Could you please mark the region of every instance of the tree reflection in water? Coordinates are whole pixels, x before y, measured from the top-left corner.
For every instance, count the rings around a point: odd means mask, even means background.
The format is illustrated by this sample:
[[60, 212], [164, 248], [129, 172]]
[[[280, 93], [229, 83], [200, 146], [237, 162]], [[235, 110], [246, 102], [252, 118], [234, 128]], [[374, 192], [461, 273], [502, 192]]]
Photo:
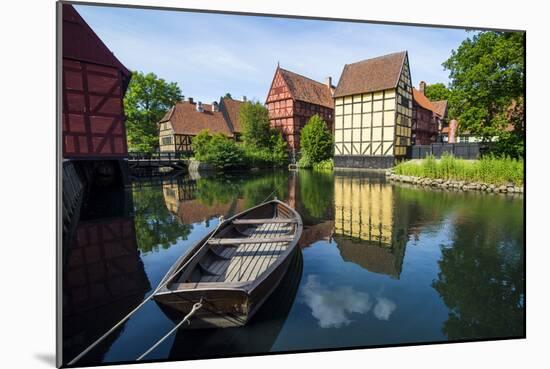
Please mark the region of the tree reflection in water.
[[170, 248], [179, 239], [187, 239], [192, 229], [192, 225], [186, 224], [182, 224], [174, 215], [170, 213], [165, 204], [162, 187], [156, 186], [146, 186], [134, 189], [133, 193], [134, 205], [134, 218], [138, 248], [142, 252], [158, 251], [159, 248], [166, 249]]
[[449, 309], [448, 319], [441, 328], [449, 339], [468, 339], [523, 336], [524, 332], [524, 267], [523, 216], [510, 216], [511, 212], [518, 215], [523, 213], [523, 203], [503, 196], [470, 194], [437, 193], [400, 188], [401, 200], [406, 200], [413, 211], [414, 221], [427, 224], [443, 217], [450, 217], [452, 240], [450, 244], [441, 246], [441, 256], [437, 278], [432, 285]]

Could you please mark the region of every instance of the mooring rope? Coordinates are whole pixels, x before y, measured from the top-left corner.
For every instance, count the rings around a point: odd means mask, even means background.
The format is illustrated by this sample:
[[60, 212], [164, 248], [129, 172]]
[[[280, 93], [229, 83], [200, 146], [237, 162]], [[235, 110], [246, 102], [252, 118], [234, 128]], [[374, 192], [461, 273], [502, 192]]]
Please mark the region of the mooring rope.
[[275, 189], [260, 203], [265, 203], [266, 201], [272, 197], [272, 196], [276, 191], [276, 189]]
[[[163, 282], [146, 298], [137, 306], [110, 329], [90, 345], [78, 355], [67, 364], [69, 365], [73, 365], [96, 346], [106, 338], [121, 325], [127, 320], [146, 303], [155, 296], [155, 295], [160, 289], [164, 287], [190, 263], [201, 250], [203, 247], [199, 247], [195, 253], [190, 257], [186, 263], [179, 268], [173, 273]], [[224, 222], [223, 216], [220, 216], [218, 224], [214, 230], [203, 244], [204, 245], [208, 243], [212, 237], [217, 232], [219, 228]]]
[[136, 359], [136, 361], [140, 361], [162, 343], [167, 338], [180, 327], [183, 323], [188, 322], [189, 325], [189, 318], [194, 315], [196, 311], [200, 309], [203, 305], [202, 304], [202, 298], [200, 301], [194, 304], [190, 312], [173, 328], [165, 335], [146, 351], [140, 356]]

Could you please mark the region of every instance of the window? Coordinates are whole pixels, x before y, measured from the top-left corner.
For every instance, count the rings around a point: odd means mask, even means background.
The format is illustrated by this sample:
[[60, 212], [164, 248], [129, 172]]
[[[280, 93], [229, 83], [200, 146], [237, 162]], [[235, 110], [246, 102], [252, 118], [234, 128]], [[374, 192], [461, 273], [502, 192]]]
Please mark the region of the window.
[[163, 137], [162, 140], [162, 144], [165, 145], [169, 145], [173, 143], [173, 137], [171, 136], [166, 136], [168, 137]]

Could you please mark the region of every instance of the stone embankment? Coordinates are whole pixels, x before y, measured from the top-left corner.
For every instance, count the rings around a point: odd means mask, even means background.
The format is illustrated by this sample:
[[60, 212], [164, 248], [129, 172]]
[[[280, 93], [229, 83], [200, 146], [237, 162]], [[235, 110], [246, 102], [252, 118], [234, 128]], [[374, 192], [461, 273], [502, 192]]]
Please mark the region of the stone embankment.
[[479, 191], [499, 193], [514, 193], [521, 194], [525, 191], [523, 186], [517, 186], [512, 183], [508, 183], [504, 185], [498, 185], [476, 182], [472, 182], [444, 179], [436, 179], [430, 178], [401, 175], [396, 174], [391, 171], [387, 171], [386, 176], [390, 181], [406, 183], [425, 187], [429, 187], [449, 190], [464, 191]]

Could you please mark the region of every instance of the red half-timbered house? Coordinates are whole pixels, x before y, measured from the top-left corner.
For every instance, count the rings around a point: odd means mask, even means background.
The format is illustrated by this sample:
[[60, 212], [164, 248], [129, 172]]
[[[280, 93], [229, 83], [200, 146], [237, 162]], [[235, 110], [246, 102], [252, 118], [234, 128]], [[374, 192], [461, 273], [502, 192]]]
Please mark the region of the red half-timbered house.
[[271, 127], [278, 129], [282, 132], [284, 138], [287, 142], [289, 149], [294, 152], [299, 151], [300, 132], [307, 122], [310, 117], [316, 114], [320, 116], [326, 123], [331, 132], [333, 131], [334, 111], [334, 103], [332, 97], [334, 91], [334, 87], [331, 82], [331, 77], [327, 78], [327, 82], [323, 84], [301, 75], [284, 69], [277, 66], [274, 76], [266, 101]]
[[63, 3], [62, 8], [63, 23], [62, 23], [62, 149], [64, 159], [120, 159], [127, 156], [127, 148], [123, 106], [123, 97], [131, 77], [131, 73], [113, 54], [71, 5]]
[[413, 88], [413, 108], [412, 143], [416, 145], [427, 145], [437, 141], [439, 138], [439, 133], [442, 129], [445, 123], [447, 108], [447, 101], [431, 101], [426, 97], [424, 93], [426, 85], [422, 80], [419, 85], [419, 89]]

